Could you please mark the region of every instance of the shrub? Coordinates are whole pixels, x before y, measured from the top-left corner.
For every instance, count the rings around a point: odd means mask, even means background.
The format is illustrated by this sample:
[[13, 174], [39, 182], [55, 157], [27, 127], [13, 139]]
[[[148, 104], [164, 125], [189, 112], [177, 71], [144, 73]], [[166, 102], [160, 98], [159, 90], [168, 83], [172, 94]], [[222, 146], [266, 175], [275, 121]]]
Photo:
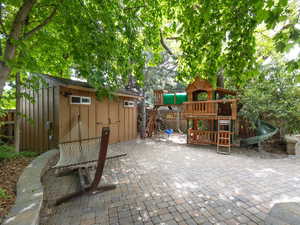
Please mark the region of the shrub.
[[0, 144], [0, 160], [7, 159], [15, 158], [20, 157], [33, 157], [37, 156], [37, 153], [28, 151], [24, 152], [15, 153], [15, 148], [12, 146], [4, 144]]
[[289, 133], [295, 133], [300, 132], [300, 113], [299, 109], [300, 103], [300, 95], [299, 90], [296, 84], [296, 74], [286, 72], [283, 68], [276, 66], [263, 70], [261, 76], [253, 79], [247, 84], [241, 93], [240, 100], [243, 106], [239, 113], [241, 115], [254, 123], [259, 119], [271, 121], [273, 122], [275, 126], [279, 127], [282, 135]]
[[0, 189], [0, 199], [6, 199], [10, 197], [7, 193], [6, 190], [5, 190], [1, 188]]

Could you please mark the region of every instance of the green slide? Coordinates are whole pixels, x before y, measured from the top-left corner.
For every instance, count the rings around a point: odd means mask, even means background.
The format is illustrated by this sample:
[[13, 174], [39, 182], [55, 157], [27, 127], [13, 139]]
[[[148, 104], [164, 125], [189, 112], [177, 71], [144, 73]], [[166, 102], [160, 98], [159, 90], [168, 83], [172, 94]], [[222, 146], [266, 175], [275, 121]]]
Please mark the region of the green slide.
[[258, 121], [256, 132], [256, 136], [248, 138], [243, 139], [242, 138], [240, 142], [241, 146], [246, 146], [256, 144], [260, 142], [264, 141], [268, 139], [277, 133], [279, 129], [275, 127], [264, 121]]

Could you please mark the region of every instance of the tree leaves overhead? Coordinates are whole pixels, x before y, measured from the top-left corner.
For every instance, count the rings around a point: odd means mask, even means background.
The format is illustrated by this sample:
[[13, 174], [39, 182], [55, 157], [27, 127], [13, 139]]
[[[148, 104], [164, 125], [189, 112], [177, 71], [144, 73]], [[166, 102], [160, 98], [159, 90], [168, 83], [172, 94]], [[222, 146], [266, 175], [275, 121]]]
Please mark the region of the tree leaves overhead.
[[263, 119], [277, 124], [275, 125], [281, 128], [281, 134], [299, 133], [300, 128], [300, 113], [299, 109], [300, 105], [300, 95], [299, 88], [295, 86], [296, 74], [287, 72], [287, 70], [283, 64], [277, 61], [277, 64], [269, 65], [262, 68], [259, 75], [246, 84], [240, 97], [240, 101], [243, 106], [239, 113], [243, 117], [255, 123], [259, 119]]
[[[7, 62], [14, 71], [23, 71], [47, 73], [57, 76], [68, 77], [73, 73], [77, 73], [80, 76], [88, 79], [90, 83], [100, 90], [104, 88], [113, 88], [126, 82], [128, 75], [133, 75], [141, 80], [145, 57], [142, 50], [159, 46], [159, 31], [160, 23], [159, 2], [155, 0], [147, 2], [140, 0], [136, 1], [120, 0], [103, 1], [91, 0], [92, 1], [82, 0], [68, 1], [60, 0], [52, 1], [40, 0], [35, 3], [26, 21], [27, 24], [22, 32], [23, 36], [40, 24], [56, 9], [56, 13], [51, 22], [30, 37], [17, 40], [17, 54], [13, 61]], [[2, 5], [4, 14], [2, 15], [3, 26], [7, 32], [12, 28], [14, 18], [23, 2], [20, 0], [11, 1], [5, 0]], [[7, 37], [2, 35], [1, 44], [5, 48]]]
[[[145, 52], [152, 52], [154, 58], [149, 64], [157, 63], [159, 54], [162, 50], [161, 34], [166, 39], [171, 38], [177, 41], [179, 54], [178, 61], [179, 79], [186, 82], [199, 75], [210, 79], [214, 85], [217, 75], [222, 74], [234, 81], [238, 88], [257, 72], [255, 55], [256, 49], [255, 31], [259, 24], [265, 23], [268, 29], [274, 29], [278, 22], [286, 20], [288, 15], [286, 8], [288, 0], [252, 0], [248, 1], [226, 0], [173, 0], [153, 0], [149, 1], [139, 0], [102, 0], [76, 0], [72, 1], [60, 0], [49, 1], [45, 0], [3, 0], [2, 4], [0, 30], [2, 34], [0, 37], [2, 49], [6, 47], [7, 35], [13, 26], [15, 16], [24, 2], [32, 1], [34, 5], [29, 15], [26, 19], [21, 40], [10, 40], [17, 45], [17, 53], [13, 60], [4, 60], [2, 55], [0, 59], [13, 68], [12, 72], [21, 71], [47, 73], [57, 76], [67, 77], [74, 73], [85, 78], [99, 90], [106, 89], [113, 89], [127, 82], [129, 76], [134, 76], [140, 85], [143, 79], [143, 69], [146, 65]], [[288, 38], [297, 38], [299, 33], [290, 31], [287, 39], [284, 32], [278, 35], [277, 49], [285, 49]], [[50, 22], [32, 35], [28, 35], [46, 20], [51, 17]]]
[[184, 1], [175, 1], [174, 5], [170, 3], [169, 18], [176, 17], [177, 21], [177, 28], [180, 27], [175, 33], [180, 36], [182, 55], [179, 60], [180, 71], [182, 80], [188, 80], [197, 75], [208, 78], [215, 84], [217, 74], [221, 73], [235, 80], [237, 87], [250, 77], [257, 73], [255, 65], [255, 30], [259, 24], [266, 23], [269, 29], [274, 28], [279, 21], [283, 20], [282, 13], [287, 4], [287, 0], [254, 0], [248, 1], [216, 0], [215, 1], [207, 0], [198, 1], [194, 0], [186, 0]]

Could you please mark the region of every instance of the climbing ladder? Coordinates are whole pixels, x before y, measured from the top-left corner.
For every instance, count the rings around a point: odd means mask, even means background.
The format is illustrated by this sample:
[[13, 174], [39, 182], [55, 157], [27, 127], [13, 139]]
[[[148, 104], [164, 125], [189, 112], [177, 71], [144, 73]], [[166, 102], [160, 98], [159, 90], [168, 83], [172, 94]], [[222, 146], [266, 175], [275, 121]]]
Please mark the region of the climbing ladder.
[[[232, 128], [231, 124], [231, 120], [218, 120], [218, 124], [217, 147], [217, 153], [224, 154], [230, 154], [231, 152], [231, 138], [232, 132], [231, 128]], [[227, 148], [227, 150], [223, 149], [226, 148]], [[222, 148], [223, 150], [219, 149]]]
[[156, 129], [156, 119], [158, 108], [156, 105], [149, 113], [149, 114], [146, 125], [146, 137], [152, 137], [152, 136]]

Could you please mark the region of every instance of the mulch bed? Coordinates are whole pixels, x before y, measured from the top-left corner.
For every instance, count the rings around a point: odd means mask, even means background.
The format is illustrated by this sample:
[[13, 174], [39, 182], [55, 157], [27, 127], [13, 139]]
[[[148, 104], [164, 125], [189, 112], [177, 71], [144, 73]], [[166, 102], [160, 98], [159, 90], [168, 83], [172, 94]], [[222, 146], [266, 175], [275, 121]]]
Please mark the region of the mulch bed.
[[0, 196], [0, 224], [3, 219], [6, 214], [7, 214], [14, 203], [16, 198], [16, 185], [17, 181], [23, 170], [33, 159], [34, 158], [29, 158], [21, 157], [19, 158], [11, 159], [0, 161], [0, 188], [4, 189], [8, 195], [8, 197], [6, 198], [1, 198]]

